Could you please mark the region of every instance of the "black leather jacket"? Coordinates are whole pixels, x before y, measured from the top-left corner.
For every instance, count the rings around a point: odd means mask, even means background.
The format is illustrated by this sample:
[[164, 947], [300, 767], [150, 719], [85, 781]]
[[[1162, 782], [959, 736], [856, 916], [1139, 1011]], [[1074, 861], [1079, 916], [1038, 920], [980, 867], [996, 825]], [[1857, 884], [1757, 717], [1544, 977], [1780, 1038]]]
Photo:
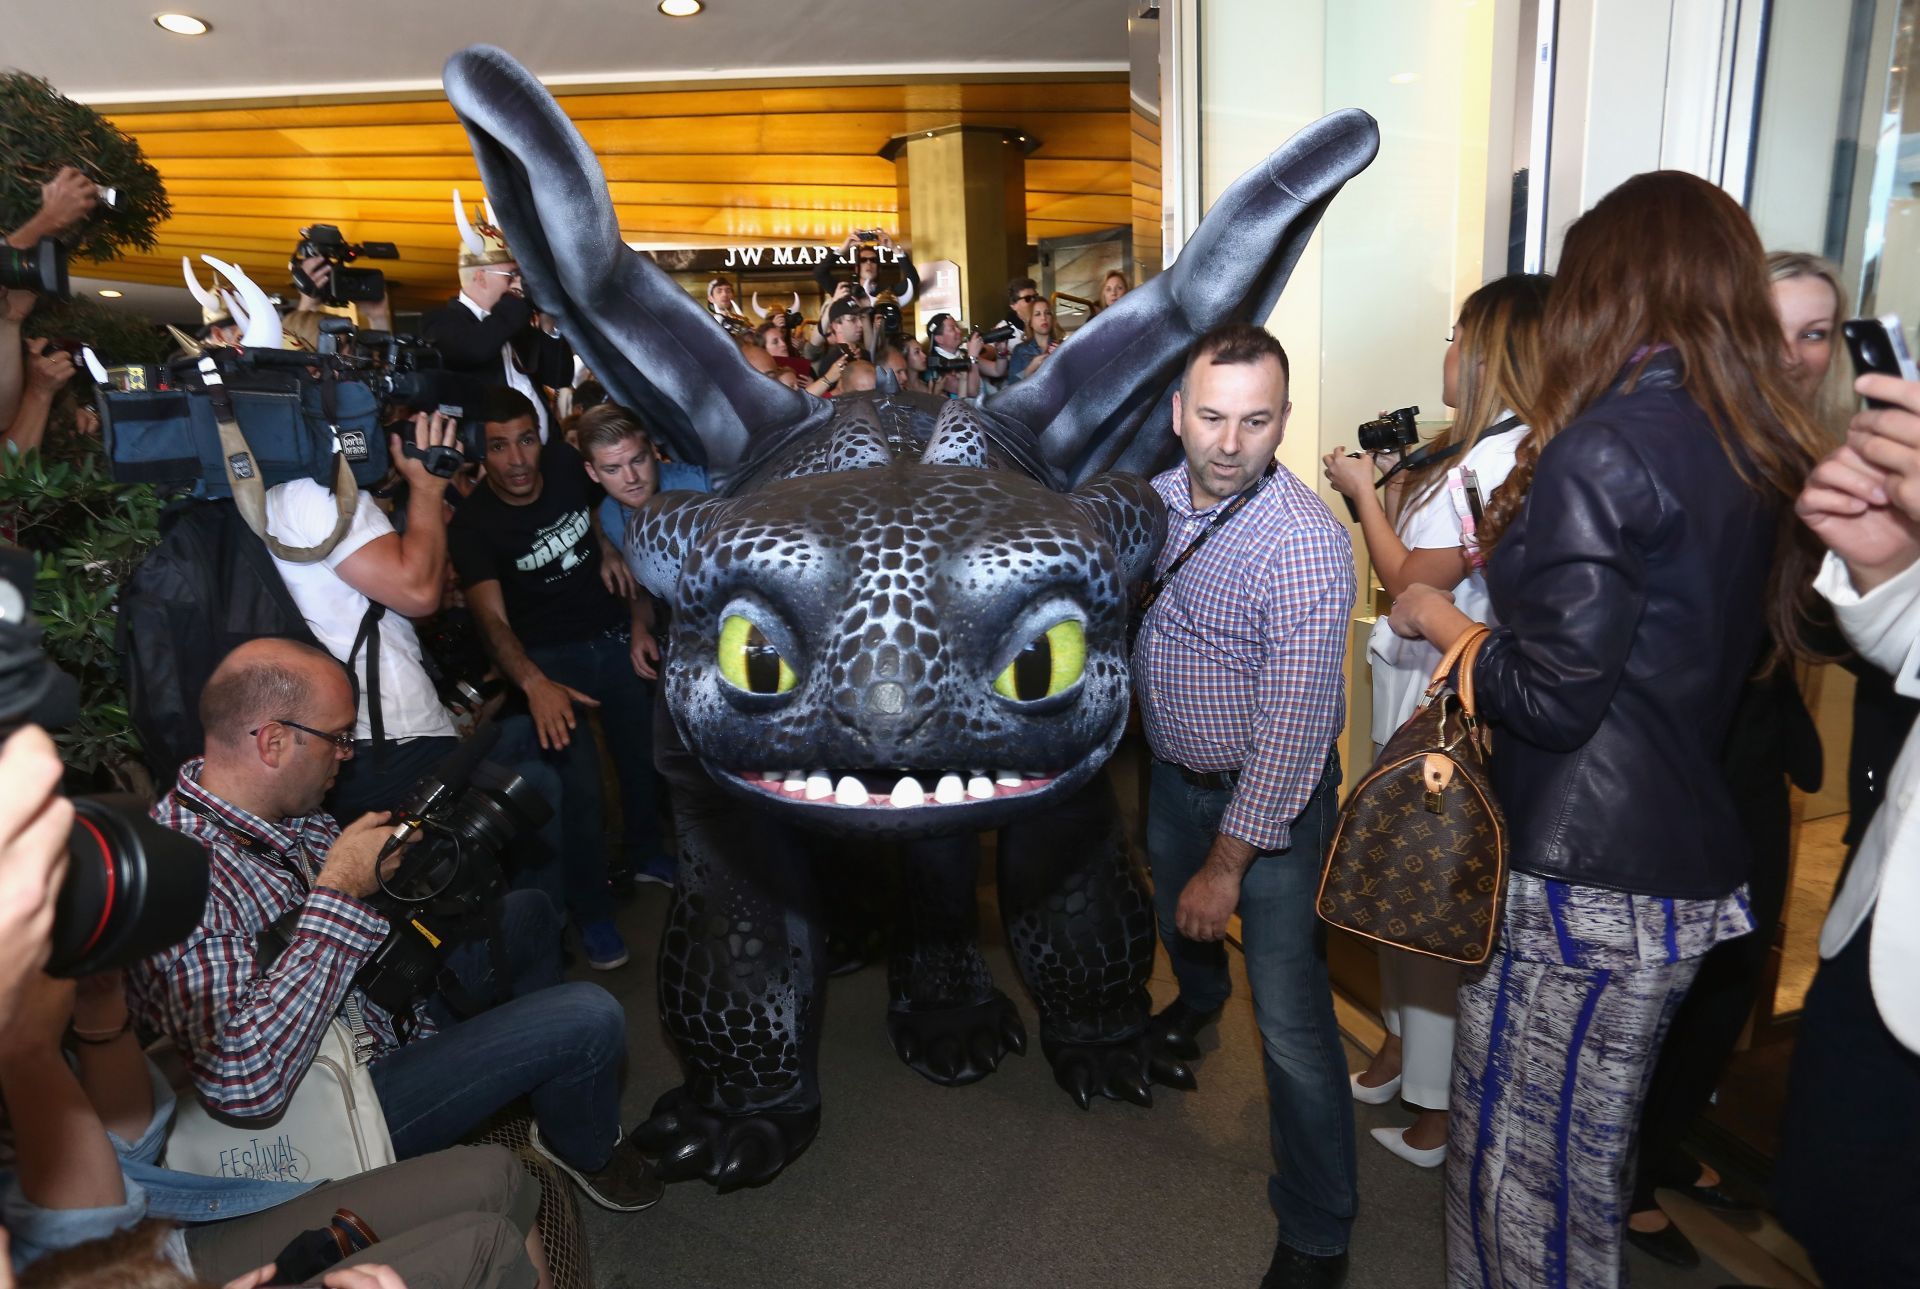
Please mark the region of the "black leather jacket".
[[1657, 896], [1717, 898], [1745, 882], [1750, 861], [1721, 768], [1726, 733], [1763, 636], [1763, 598], [1779, 511], [1738, 477], [1701, 410], [1678, 384], [1675, 359], [1656, 353], [1632, 392], [1613, 392], [1586, 410], [1544, 449], [1521, 514], [1493, 553], [1487, 571], [1492, 604], [1500, 622], [1475, 666], [1480, 707], [1495, 723], [1492, 777], [1510, 826], [1513, 867], [1542, 876]]

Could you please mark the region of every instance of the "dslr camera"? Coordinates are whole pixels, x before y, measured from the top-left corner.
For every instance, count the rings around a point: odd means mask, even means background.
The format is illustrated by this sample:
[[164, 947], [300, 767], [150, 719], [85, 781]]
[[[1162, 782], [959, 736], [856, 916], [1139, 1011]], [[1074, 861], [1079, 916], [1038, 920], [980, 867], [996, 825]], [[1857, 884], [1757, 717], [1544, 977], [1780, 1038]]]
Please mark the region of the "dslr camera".
[[1418, 406], [1409, 406], [1387, 413], [1378, 419], [1361, 424], [1357, 430], [1358, 444], [1362, 451], [1371, 454], [1398, 452], [1417, 444], [1419, 436], [1416, 420], [1420, 410]]
[[[356, 975], [355, 983], [374, 1003], [401, 1016], [437, 986], [447, 953], [456, 946], [493, 933], [493, 910], [506, 885], [497, 857], [507, 843], [544, 825], [552, 816], [552, 805], [519, 775], [483, 759], [499, 739], [498, 727], [487, 722], [410, 789], [394, 813], [398, 828], [381, 853], [375, 872], [382, 872], [389, 857], [399, 852], [401, 861], [368, 901], [390, 921], [389, 936]], [[269, 933], [284, 941], [293, 933], [290, 919], [284, 919]]]
[[[130, 964], [181, 941], [197, 927], [205, 905], [210, 867], [202, 845], [151, 820], [143, 800], [132, 794], [74, 797], [75, 818], [69, 838], [67, 869], [57, 896], [47, 973], [73, 979]], [[16, 547], [0, 548], [0, 694], [6, 697], [0, 713], [0, 741], [27, 723], [58, 729], [78, 717], [75, 681], [50, 663], [39, 647], [42, 632], [27, 608], [35, 572], [33, 555]]]
[[[384, 242], [348, 243], [336, 226], [316, 224], [302, 230], [302, 239], [296, 247], [290, 260], [290, 268], [296, 285], [302, 293], [332, 305], [342, 305], [351, 302], [379, 302], [386, 290], [383, 272], [376, 269], [353, 269], [345, 266], [362, 256], [374, 259], [398, 259], [398, 253], [395, 244]], [[301, 267], [304, 261], [314, 257], [324, 258], [333, 269], [325, 287], [316, 285]]]

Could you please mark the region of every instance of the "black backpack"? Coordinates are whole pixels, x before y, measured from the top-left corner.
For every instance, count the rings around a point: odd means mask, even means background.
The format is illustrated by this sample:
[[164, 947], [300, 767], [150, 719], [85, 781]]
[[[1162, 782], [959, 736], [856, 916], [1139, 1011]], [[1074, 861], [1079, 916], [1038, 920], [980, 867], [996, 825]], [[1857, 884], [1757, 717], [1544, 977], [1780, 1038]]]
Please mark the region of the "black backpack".
[[[131, 720], [156, 785], [170, 786], [181, 763], [201, 753], [205, 737], [197, 711], [201, 692], [220, 660], [238, 644], [264, 637], [288, 638], [319, 647], [260, 537], [248, 527], [232, 500], [185, 500], [170, 506], [160, 519], [160, 539], [120, 590], [116, 639]], [[377, 674], [377, 623], [383, 609], [375, 603], [363, 621], [355, 652], [366, 645], [370, 674]], [[378, 739], [380, 722], [376, 702], [370, 715]]]

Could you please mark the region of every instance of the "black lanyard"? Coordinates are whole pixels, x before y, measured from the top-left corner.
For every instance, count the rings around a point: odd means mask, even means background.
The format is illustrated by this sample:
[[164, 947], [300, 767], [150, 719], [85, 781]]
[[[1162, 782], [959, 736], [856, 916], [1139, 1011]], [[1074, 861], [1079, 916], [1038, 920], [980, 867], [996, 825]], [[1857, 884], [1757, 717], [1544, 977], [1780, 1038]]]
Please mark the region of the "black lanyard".
[[1139, 624], [1167, 586], [1188, 560], [1196, 554], [1210, 537], [1257, 495], [1274, 474], [1278, 465], [1277, 458], [1271, 461], [1262, 476], [1253, 485], [1224, 504], [1207, 525], [1159, 576], [1144, 591], [1133, 613], [1133, 634], [1137, 634]]
[[[1457, 455], [1468, 445], [1464, 442], [1456, 442], [1436, 453], [1430, 453], [1425, 445], [1408, 454], [1382, 475], [1374, 484], [1375, 489], [1383, 487], [1401, 471], [1428, 464], [1443, 462]], [[1522, 419], [1517, 415], [1511, 415], [1490, 425], [1473, 438], [1472, 445], [1477, 446], [1481, 441], [1519, 426]]]

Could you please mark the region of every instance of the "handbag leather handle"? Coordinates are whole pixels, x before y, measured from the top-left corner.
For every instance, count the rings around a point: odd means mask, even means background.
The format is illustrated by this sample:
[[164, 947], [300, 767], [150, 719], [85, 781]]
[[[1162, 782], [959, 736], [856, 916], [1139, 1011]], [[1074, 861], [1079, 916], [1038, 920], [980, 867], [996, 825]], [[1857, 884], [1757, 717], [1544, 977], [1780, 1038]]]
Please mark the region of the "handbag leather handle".
[[1485, 641], [1491, 634], [1489, 627], [1476, 623], [1450, 646], [1436, 667], [1425, 693], [1425, 700], [1431, 701], [1459, 667], [1465, 672], [1463, 682], [1454, 686], [1468, 715], [1476, 714], [1473, 699], [1472, 664]]

